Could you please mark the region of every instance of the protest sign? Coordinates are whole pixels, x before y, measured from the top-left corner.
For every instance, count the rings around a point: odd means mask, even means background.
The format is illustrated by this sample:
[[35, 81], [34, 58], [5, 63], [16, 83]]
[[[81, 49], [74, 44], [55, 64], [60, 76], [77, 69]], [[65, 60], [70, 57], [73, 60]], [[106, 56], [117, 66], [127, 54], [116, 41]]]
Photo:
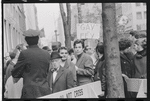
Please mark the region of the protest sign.
[[89, 38], [90, 39], [99, 39], [100, 35], [100, 24], [90, 23], [79, 23], [81, 24], [77, 24], [77, 39], [85, 39]]
[[39, 98], [98, 98], [98, 95], [104, 94], [103, 93], [101, 89], [101, 83], [102, 82], [99, 81], [91, 83], [76, 87], [66, 90], [55, 93], [41, 97]]

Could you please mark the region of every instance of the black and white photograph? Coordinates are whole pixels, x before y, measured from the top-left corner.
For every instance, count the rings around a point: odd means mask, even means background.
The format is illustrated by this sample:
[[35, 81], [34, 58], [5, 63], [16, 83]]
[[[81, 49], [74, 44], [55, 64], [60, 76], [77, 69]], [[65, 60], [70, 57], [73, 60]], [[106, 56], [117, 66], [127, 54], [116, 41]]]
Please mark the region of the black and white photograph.
[[3, 84], [2, 85], [2, 100], [11, 99], [51, 99], [58, 98], [56, 99], [71, 98], [95, 98], [99, 99], [116, 98], [147, 98], [147, 2], [132, 2], [94, 3], [29, 3], [25, 3], [27, 0], [21, 3], [3, 3], [2, 8], [2, 72], [1, 70]]

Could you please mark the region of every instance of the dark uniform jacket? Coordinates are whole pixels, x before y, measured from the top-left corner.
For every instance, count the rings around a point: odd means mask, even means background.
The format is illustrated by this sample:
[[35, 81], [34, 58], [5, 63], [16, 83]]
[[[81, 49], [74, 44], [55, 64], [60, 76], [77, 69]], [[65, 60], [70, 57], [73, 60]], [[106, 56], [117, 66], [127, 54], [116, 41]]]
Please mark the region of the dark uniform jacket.
[[69, 89], [73, 87], [74, 87], [73, 75], [71, 71], [68, 69], [62, 67], [61, 66], [57, 72], [57, 73], [54, 83], [53, 80], [53, 71], [50, 70], [48, 76], [48, 80], [50, 89], [52, 93], [53, 93]]
[[77, 74], [77, 85], [79, 86], [85, 84], [93, 82], [92, 81], [92, 77], [94, 77], [93, 61], [92, 59], [88, 54], [83, 53], [79, 55], [82, 55], [77, 58], [76, 66], [78, 67]]
[[40, 97], [45, 95], [50, 94], [50, 91], [47, 80], [46, 77], [47, 79], [48, 70], [49, 66], [50, 56], [47, 52], [41, 49], [36, 45], [31, 45], [33, 46], [28, 46], [30, 47], [26, 50], [24, 50], [21, 52], [17, 62], [12, 72], [12, 76], [15, 78], [23, 78], [23, 85], [22, 94], [22, 98], [33, 98]]

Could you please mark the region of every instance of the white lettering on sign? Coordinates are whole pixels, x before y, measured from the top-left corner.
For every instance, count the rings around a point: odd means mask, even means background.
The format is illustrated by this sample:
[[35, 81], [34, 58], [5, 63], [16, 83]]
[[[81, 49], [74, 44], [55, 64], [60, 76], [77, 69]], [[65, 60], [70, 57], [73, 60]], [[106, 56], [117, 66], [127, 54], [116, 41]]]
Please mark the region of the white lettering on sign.
[[99, 39], [100, 35], [100, 24], [90, 23], [80, 23], [82, 24], [77, 24], [77, 38], [79, 39], [90, 38], [95, 39]]

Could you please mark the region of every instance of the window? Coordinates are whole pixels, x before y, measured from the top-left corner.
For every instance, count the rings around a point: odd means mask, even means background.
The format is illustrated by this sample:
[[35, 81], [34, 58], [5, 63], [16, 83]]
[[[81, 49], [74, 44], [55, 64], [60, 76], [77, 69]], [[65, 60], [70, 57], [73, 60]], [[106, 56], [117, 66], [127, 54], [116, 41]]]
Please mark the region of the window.
[[14, 19], [16, 14], [15, 13], [15, 7], [13, 5], [13, 15]]
[[9, 47], [8, 51], [10, 51], [12, 48], [12, 42], [11, 35], [12, 33], [11, 28], [11, 24], [9, 24], [9, 31], [8, 36], [9, 44], [8, 48]]
[[142, 19], [142, 13], [141, 12], [138, 12], [136, 13], [137, 19]]
[[146, 6], [146, 3], [143, 3], [144, 6]]
[[137, 25], [137, 30], [141, 30], [141, 25]]
[[136, 6], [140, 6], [140, 3], [136, 3]]
[[7, 32], [6, 20], [4, 20], [4, 35], [3, 33], [4, 37], [4, 52], [7, 52], [8, 50], [8, 43], [7, 38], [7, 34], [6, 30]]
[[144, 19], [148, 18], [147, 17], [146, 11], [144, 11]]

